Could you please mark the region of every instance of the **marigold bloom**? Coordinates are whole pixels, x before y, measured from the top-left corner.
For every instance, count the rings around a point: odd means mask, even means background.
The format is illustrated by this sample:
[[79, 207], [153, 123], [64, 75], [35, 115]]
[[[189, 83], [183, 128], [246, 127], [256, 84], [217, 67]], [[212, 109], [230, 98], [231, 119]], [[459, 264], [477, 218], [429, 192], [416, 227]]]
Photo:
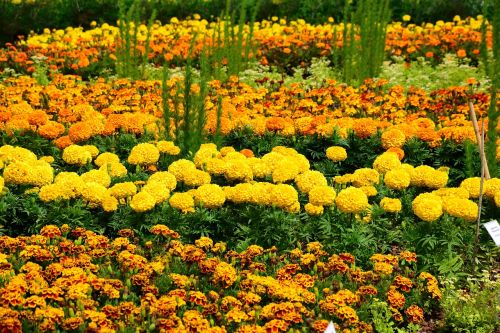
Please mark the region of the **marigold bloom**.
[[156, 204], [156, 200], [155, 199], [151, 194], [147, 192], [141, 191], [133, 196], [131, 201], [130, 202], [130, 206], [135, 212], [142, 213], [150, 210], [154, 208]]
[[317, 206], [311, 203], [307, 203], [304, 207], [306, 213], [312, 216], [318, 216], [323, 214], [324, 210], [323, 206]]
[[424, 193], [419, 195], [413, 200], [412, 205], [413, 211], [418, 217], [424, 221], [428, 222], [432, 222], [440, 218], [443, 213], [442, 202], [441, 198], [431, 193]]
[[327, 148], [326, 153], [327, 158], [333, 161], [334, 162], [338, 162], [343, 161], [348, 158], [347, 157], [347, 152], [345, 148], [338, 146], [334, 146]]
[[145, 165], [145, 166], [149, 165], [156, 164], [160, 156], [158, 148], [154, 145], [149, 143], [140, 143], [132, 148], [131, 152], [128, 158], [128, 162], [133, 165]]
[[401, 211], [402, 207], [402, 205], [400, 199], [395, 198], [395, 199], [384, 197], [380, 202], [380, 207], [386, 212], [393, 213], [397, 213]]
[[221, 207], [224, 203], [226, 198], [224, 192], [220, 186], [215, 184], [204, 184], [197, 188], [194, 193], [194, 197], [195, 201], [203, 207], [208, 208], [216, 208]]
[[65, 162], [69, 164], [82, 166], [92, 161], [92, 157], [91, 153], [82, 146], [74, 145], [70, 145], [64, 149], [62, 157]]
[[399, 148], [403, 146], [405, 142], [406, 138], [405, 134], [400, 130], [396, 128], [392, 128], [383, 132], [381, 139], [382, 145], [384, 149], [395, 148]]
[[348, 188], [341, 190], [338, 194], [335, 200], [336, 205], [340, 211], [346, 213], [350, 213], [357, 214], [362, 212], [366, 210], [368, 206], [368, 198], [365, 193], [361, 190], [357, 188], [353, 187], [348, 187]]
[[379, 173], [384, 174], [389, 171], [397, 168], [401, 166], [401, 163], [396, 153], [390, 152], [386, 152], [376, 157], [374, 162], [373, 164], [373, 168], [379, 172]]
[[172, 195], [169, 200], [170, 207], [180, 210], [184, 213], [193, 212], [195, 211], [194, 206], [194, 200], [192, 196], [188, 193], [181, 193], [177, 192]]
[[310, 203], [316, 206], [330, 206], [334, 204], [335, 200], [336, 194], [335, 190], [331, 187], [326, 185], [317, 185], [319, 186], [314, 186], [308, 194]]

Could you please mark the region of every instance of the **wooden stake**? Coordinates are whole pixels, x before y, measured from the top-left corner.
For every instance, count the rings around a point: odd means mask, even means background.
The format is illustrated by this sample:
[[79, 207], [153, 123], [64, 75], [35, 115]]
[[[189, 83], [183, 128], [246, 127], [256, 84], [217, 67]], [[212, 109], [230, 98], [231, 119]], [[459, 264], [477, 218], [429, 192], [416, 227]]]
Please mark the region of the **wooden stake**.
[[472, 101], [469, 101], [468, 104], [469, 105], [470, 117], [472, 121], [478, 144], [481, 161], [482, 169], [484, 169], [484, 175], [485, 179], [489, 179], [491, 178], [488, 165], [485, 154], [484, 149], [484, 140], [482, 135], [481, 134], [484, 130], [484, 126], [482, 131], [479, 130], [479, 128], [477, 120], [476, 115]]

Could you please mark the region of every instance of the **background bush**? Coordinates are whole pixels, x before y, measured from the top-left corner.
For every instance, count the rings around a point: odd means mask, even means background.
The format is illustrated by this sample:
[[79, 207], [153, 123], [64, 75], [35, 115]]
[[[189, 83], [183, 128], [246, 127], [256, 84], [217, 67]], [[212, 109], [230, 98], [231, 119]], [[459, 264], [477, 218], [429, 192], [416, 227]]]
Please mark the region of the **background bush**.
[[[20, 35], [26, 36], [31, 31], [39, 32], [46, 28], [63, 28], [69, 26], [78, 26], [89, 27], [90, 23], [95, 20], [99, 23], [115, 23], [119, 15], [118, 1], [114, 0], [0, 0], [0, 43], [13, 41]], [[273, 16], [284, 17], [291, 19], [303, 19], [312, 23], [322, 23], [332, 16], [337, 22], [341, 22], [345, 0], [250, 0], [258, 5], [257, 20], [267, 19]], [[402, 15], [409, 14], [412, 18], [411, 23], [433, 22], [440, 20], [451, 20], [456, 15], [465, 16], [475, 16], [483, 12], [482, 2], [475, 0], [391, 0], [392, 20], [401, 20]], [[209, 20], [220, 15], [226, 7], [226, 0], [143, 0], [145, 20], [156, 10], [160, 21], [166, 22], [172, 17], [185, 18], [196, 13]], [[239, 1], [232, 1], [234, 10], [238, 11]], [[133, 0], [121, 0], [130, 4]]]

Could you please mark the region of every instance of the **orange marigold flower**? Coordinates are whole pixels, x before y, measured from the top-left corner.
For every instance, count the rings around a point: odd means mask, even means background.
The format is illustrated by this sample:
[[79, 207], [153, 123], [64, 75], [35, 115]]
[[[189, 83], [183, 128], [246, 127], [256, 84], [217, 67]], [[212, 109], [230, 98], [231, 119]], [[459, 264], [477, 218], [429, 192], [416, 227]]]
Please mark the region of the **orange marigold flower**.
[[73, 142], [70, 138], [70, 137], [66, 135], [67, 136], [62, 136], [55, 140], [54, 139], [54, 143], [59, 149], [63, 149], [73, 144]]

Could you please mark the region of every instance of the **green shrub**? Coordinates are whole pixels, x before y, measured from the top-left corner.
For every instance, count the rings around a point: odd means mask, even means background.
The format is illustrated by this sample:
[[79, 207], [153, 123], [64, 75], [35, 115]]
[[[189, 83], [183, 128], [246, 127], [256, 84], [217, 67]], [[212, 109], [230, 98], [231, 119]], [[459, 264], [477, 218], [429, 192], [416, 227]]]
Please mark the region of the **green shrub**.
[[444, 282], [445, 287], [441, 304], [444, 312], [445, 321], [447, 328], [453, 332], [474, 333], [488, 333], [495, 332], [500, 328], [500, 324], [498, 316], [499, 312], [500, 301], [499, 297], [500, 293], [500, 282], [491, 279], [488, 272], [484, 272], [479, 278], [468, 278], [464, 288], [458, 288], [456, 279], [450, 279]]

